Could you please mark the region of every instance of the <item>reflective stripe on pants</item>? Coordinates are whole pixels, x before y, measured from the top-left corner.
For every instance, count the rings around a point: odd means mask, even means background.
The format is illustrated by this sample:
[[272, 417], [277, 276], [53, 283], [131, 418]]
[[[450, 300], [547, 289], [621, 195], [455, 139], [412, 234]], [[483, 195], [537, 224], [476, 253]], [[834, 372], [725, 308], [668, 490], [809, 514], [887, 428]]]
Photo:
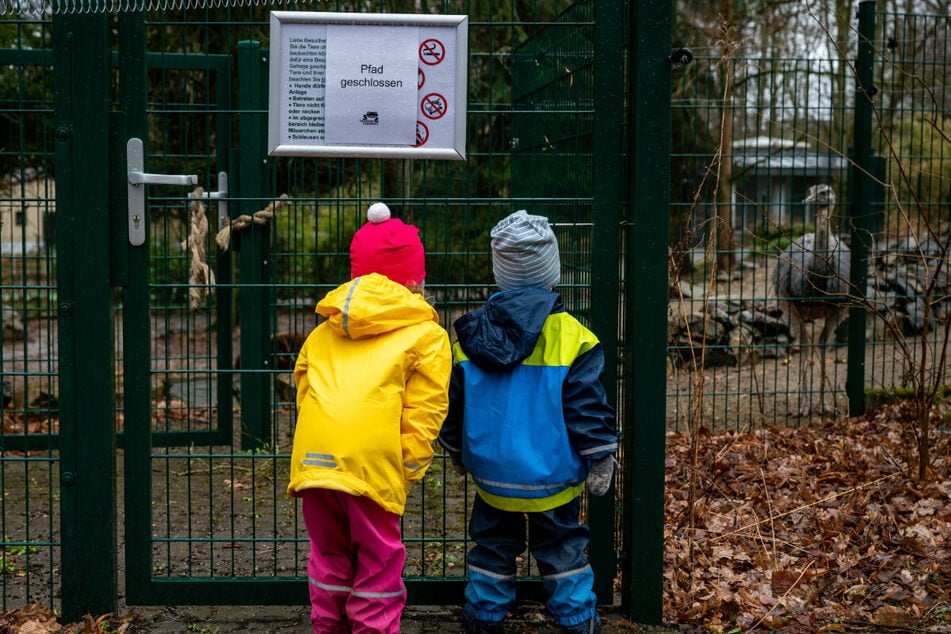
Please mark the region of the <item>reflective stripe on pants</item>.
[[550, 511], [525, 513], [500, 510], [487, 504], [476, 494], [470, 524], [470, 534], [475, 544], [467, 556], [469, 579], [466, 590], [466, 610], [479, 619], [498, 622], [505, 616], [515, 599], [516, 558], [524, 552], [526, 545], [526, 522], [528, 531], [528, 547], [538, 566], [543, 585], [549, 597], [545, 605], [561, 625], [573, 625], [587, 621], [596, 614], [596, 596], [592, 590], [594, 577], [585, 553], [589, 539], [588, 528], [579, 522], [580, 497]]
[[311, 620], [315, 634], [346, 632], [360, 633], [365, 632], [398, 634], [401, 614], [407, 598], [402, 576], [406, 550], [401, 540], [399, 516], [384, 510], [369, 498], [355, 496], [332, 490], [310, 489], [303, 492], [303, 514], [311, 546], [308, 564], [309, 587], [312, 608]]

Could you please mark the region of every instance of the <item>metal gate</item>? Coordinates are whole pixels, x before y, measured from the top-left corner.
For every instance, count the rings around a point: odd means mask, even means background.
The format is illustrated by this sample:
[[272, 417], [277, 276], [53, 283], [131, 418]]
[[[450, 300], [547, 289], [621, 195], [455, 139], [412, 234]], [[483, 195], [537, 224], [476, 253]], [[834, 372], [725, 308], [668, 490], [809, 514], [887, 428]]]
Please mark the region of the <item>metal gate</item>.
[[[453, 220], [465, 216], [482, 231], [517, 205], [540, 205], [560, 226], [563, 241], [589, 240], [588, 190], [570, 192], [583, 202], [563, 214], [547, 199], [512, 200], [498, 180], [505, 168], [474, 174], [472, 165], [349, 159], [317, 161], [271, 159], [266, 154], [268, 49], [260, 38], [268, 12], [254, 8], [246, 19], [249, 32], [221, 40], [227, 59], [203, 50], [191, 54], [159, 55], [151, 47], [182, 32], [213, 32], [217, 17], [160, 13], [145, 20], [145, 37], [126, 42], [139, 50], [119, 51], [120, 73], [132, 76], [120, 94], [120, 107], [128, 116], [129, 277], [122, 299], [123, 347], [126, 586], [129, 604], [306, 604], [306, 535], [298, 504], [285, 494], [295, 412], [291, 370], [299, 345], [316, 323], [312, 308], [319, 297], [348, 277], [348, 245], [370, 202], [382, 198], [421, 229], [428, 251], [427, 291], [434, 295], [445, 324], [488, 297], [488, 245], [456, 236]], [[467, 514], [473, 491], [438, 458], [425, 479], [411, 494], [401, 527], [408, 552], [405, 574], [411, 603], [453, 603], [462, 599]], [[509, 147], [486, 145], [476, 136], [474, 150], [507, 161]], [[481, 182], [498, 192], [498, 199], [472, 197]], [[522, 572], [526, 592], [537, 590], [529, 562]], [[586, 286], [580, 272], [566, 280], [566, 288]], [[465, 251], [469, 262], [461, 268], [452, 253]], [[599, 571], [609, 588], [613, 566]], [[493, 50], [492, 64], [510, 64]], [[609, 514], [593, 521], [613, 528]], [[132, 123], [144, 106], [145, 122]], [[133, 66], [145, 58], [147, 74]], [[583, 254], [578, 269], [590, 267]], [[506, 125], [495, 114], [491, 125]]]
[[[563, 246], [563, 293], [569, 308], [596, 330], [609, 356], [605, 382], [618, 410], [628, 467], [622, 470], [617, 498], [588, 500], [585, 509], [593, 534], [590, 554], [602, 603], [612, 603], [618, 578], [624, 603], [644, 622], [661, 618], [663, 426], [646, 423], [625, 427], [625, 420], [649, 421], [663, 417], [662, 373], [649, 371], [663, 366], [663, 337], [620, 338], [625, 328], [662, 331], [665, 257], [655, 246], [667, 236], [664, 214], [632, 211], [665, 209], [664, 162], [631, 160], [630, 176], [623, 176], [626, 143], [665, 149], [667, 129], [643, 111], [667, 112], [669, 15], [616, 2], [439, 3], [435, 8], [398, 0], [321, 3], [320, 10], [466, 13], [471, 17], [467, 162], [357, 159], [272, 159], [266, 155], [268, 6], [133, 2], [121, 7], [93, 2], [19, 5], [8, 21], [19, 49], [0, 52], [20, 91], [10, 127], [19, 136], [11, 164], [22, 172], [32, 151], [55, 178], [56, 190], [33, 196], [56, 204], [42, 258], [43, 277], [3, 285], [21, 293], [20, 312], [48, 324], [46, 354], [0, 358], [6, 378], [45, 380], [47, 398], [16, 406], [24, 428], [2, 433], [4, 478], [22, 463], [26, 495], [45, 522], [12, 523], [3, 507], [4, 608], [31, 601], [61, 606], [64, 619], [113, 611], [122, 591], [127, 604], [306, 604], [306, 535], [297, 504], [284, 494], [295, 415], [289, 371], [301, 340], [315, 324], [314, 303], [349, 276], [348, 245], [369, 204], [382, 198], [403, 218], [420, 227], [427, 252], [427, 281], [444, 325], [481, 304], [493, 289], [487, 230], [499, 219], [519, 207], [550, 216]], [[425, 479], [412, 492], [402, 526], [408, 553], [405, 575], [411, 603], [458, 603], [465, 583], [466, 520], [473, 490], [438, 457]], [[619, 293], [622, 251], [641, 258], [627, 269], [657, 273]], [[529, 558], [520, 570], [520, 593], [532, 597], [540, 588]], [[639, 48], [623, 75], [625, 16]], [[22, 582], [6, 582], [22, 561]], [[628, 104], [625, 85], [642, 97]], [[27, 287], [45, 296], [26, 300]], [[43, 99], [26, 100], [34, 88]]]
[[[113, 195], [128, 202], [120, 222], [112, 205], [112, 231], [124, 238], [110, 279], [120, 287], [122, 335], [115, 348], [121, 362], [122, 452], [126, 601], [131, 604], [305, 604], [306, 537], [297, 504], [284, 494], [294, 416], [288, 369], [300, 341], [314, 325], [313, 304], [326, 291], [347, 278], [349, 239], [371, 201], [384, 198], [402, 216], [420, 227], [428, 252], [427, 290], [433, 293], [445, 324], [481, 303], [492, 289], [486, 229], [515, 208], [530, 207], [555, 221], [573, 272], [565, 277], [566, 298], [577, 313], [589, 317], [590, 287], [594, 169], [581, 168], [573, 191], [534, 191], [515, 199], [510, 182], [513, 139], [531, 137], [507, 111], [513, 108], [502, 80], [530, 37], [544, 29], [593, 32], [592, 4], [578, 3], [584, 9], [559, 20], [557, 13], [540, 11], [528, 25], [515, 27], [511, 16], [472, 15], [473, 23], [486, 22], [483, 42], [506, 41], [471, 57], [473, 84], [468, 121], [473, 134], [467, 163], [338, 159], [316, 161], [268, 159], [265, 149], [267, 79], [266, 8], [150, 12], [119, 15], [117, 56], [119, 88], [110, 126]], [[438, 458], [424, 482], [413, 490], [403, 522], [411, 603], [458, 603], [464, 585], [467, 511], [473, 491]], [[524, 108], [558, 108], [560, 117], [594, 117], [591, 75], [594, 59], [590, 36], [570, 50], [549, 49], [552, 59], [572, 57], [573, 74], [548, 78], [548, 85], [563, 85], [572, 105], [548, 103], [529, 87]], [[591, 551], [603, 600], [612, 603], [617, 550], [612, 503], [590, 503], [587, 515], [597, 535]], [[65, 46], [101, 46], [104, 19], [91, 16], [60, 17], [62, 29], [75, 35]], [[591, 161], [598, 142], [583, 156], [559, 137], [519, 151], [522, 159], [557, 154], [579, 166]], [[532, 562], [526, 560], [519, 585], [529, 597], [538, 587]], [[78, 359], [88, 352], [78, 327], [68, 333]], [[616, 263], [617, 235], [613, 230], [600, 252]], [[70, 469], [77, 506], [83, 498], [81, 477]], [[601, 316], [604, 325], [616, 332], [616, 311]], [[78, 112], [70, 118], [80, 128], [88, 113]], [[72, 77], [84, 76], [67, 51], [73, 68]], [[77, 257], [85, 246], [73, 233]], [[91, 61], [88, 72], [104, 80]], [[63, 553], [73, 552], [64, 535]]]

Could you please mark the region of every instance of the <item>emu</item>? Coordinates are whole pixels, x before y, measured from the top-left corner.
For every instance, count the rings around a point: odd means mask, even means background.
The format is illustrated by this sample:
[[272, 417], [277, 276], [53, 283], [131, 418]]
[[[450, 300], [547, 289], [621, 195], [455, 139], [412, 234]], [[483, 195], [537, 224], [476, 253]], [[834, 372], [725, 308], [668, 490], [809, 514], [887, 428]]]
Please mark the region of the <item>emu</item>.
[[[809, 359], [802, 365], [800, 390], [807, 390], [807, 400], [798, 412], [798, 416], [821, 415], [835, 416], [836, 409], [833, 389], [833, 405], [827, 404], [825, 396], [827, 351], [835, 329], [847, 317], [850, 273], [850, 249], [831, 231], [830, 216], [835, 204], [835, 193], [829, 185], [819, 184], [809, 188], [803, 203], [815, 205], [815, 232], [806, 234], [794, 240], [779, 256], [777, 265], [773, 273], [773, 286], [783, 312], [788, 315], [791, 332], [800, 340]], [[813, 402], [814, 365], [819, 363], [819, 380], [818, 403]], [[817, 319], [823, 319], [823, 327], [816, 341], [812, 337]], [[807, 322], [814, 322], [807, 328]]]

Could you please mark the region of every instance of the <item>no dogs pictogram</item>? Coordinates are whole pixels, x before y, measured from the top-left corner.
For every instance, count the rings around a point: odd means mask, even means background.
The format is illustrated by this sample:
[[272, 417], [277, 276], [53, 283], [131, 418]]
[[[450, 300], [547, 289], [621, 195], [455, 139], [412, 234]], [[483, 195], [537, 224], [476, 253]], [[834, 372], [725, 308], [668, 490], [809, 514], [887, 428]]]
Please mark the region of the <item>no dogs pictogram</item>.
[[419, 55], [422, 62], [430, 66], [436, 65], [442, 62], [446, 55], [445, 47], [442, 42], [436, 39], [431, 38], [423, 41], [419, 48]]
[[423, 145], [427, 142], [429, 134], [428, 127], [421, 121], [417, 121], [416, 128], [416, 142], [413, 147], [418, 147]]
[[438, 93], [429, 93], [422, 99], [421, 104], [422, 113], [428, 118], [434, 120], [442, 118], [446, 113], [448, 109], [446, 99]]

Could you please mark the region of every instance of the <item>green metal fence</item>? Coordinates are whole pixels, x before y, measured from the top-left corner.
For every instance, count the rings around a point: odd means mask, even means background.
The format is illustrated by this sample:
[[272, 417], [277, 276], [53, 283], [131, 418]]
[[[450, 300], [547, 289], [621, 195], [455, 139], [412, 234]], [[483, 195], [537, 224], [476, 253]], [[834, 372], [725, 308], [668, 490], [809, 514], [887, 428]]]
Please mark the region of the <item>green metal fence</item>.
[[[516, 206], [527, 206], [551, 216], [568, 236], [584, 217], [584, 208], [563, 218], [553, 196], [515, 200], [510, 190], [510, 130], [516, 109], [506, 84], [519, 48], [536, 30], [557, 28], [556, 15], [484, 15], [472, 7], [469, 113], [469, 159], [466, 163], [353, 159], [304, 160], [267, 158], [265, 145], [267, 94], [267, 10], [255, 9], [240, 17], [167, 12], [148, 16], [147, 49], [169, 50], [227, 21], [234, 30], [214, 48], [233, 52], [231, 104], [217, 102], [219, 74], [196, 68], [207, 61], [209, 49], [184, 56], [199, 78], [184, 82], [172, 67], [183, 60], [162, 57], [163, 68], [148, 77], [150, 155], [161, 157], [148, 171], [228, 175], [228, 214], [233, 220], [272, 206], [273, 214], [265, 224], [234, 225], [226, 250], [212, 238], [219, 224], [202, 236], [193, 234], [185, 223], [198, 202], [168, 190], [150, 210], [149, 296], [122, 305], [128, 323], [152, 323], [150, 335], [140, 324], [134, 337], [155, 341], [148, 361], [131, 360], [126, 367], [149, 363], [150, 390], [126, 401], [126, 432], [137, 437], [125, 445], [127, 479], [152, 482], [150, 491], [128, 496], [127, 573], [130, 603], [304, 602], [307, 542], [297, 503], [284, 494], [295, 414], [290, 369], [301, 341], [315, 324], [314, 302], [348, 276], [348, 242], [372, 201], [385, 199], [398, 215], [420, 227], [428, 255], [427, 293], [432, 294], [445, 324], [476, 306], [491, 292], [487, 229]], [[413, 490], [402, 525], [408, 552], [406, 574], [411, 602], [458, 602], [465, 573], [466, 513], [472, 494], [464, 479], [453, 474], [440, 456], [424, 482]], [[196, 287], [189, 263], [197, 250], [217, 275], [213, 294], [189, 300]], [[214, 119], [232, 115], [235, 147], [223, 144]], [[148, 411], [152, 419], [152, 452], [145, 435], [129, 428]], [[213, 220], [222, 215], [210, 200], [202, 214]], [[580, 185], [572, 193], [585, 200], [592, 195]], [[160, 450], [156, 430], [170, 434]], [[534, 574], [527, 561], [523, 577]], [[234, 411], [234, 427], [224, 424]], [[206, 192], [220, 186], [208, 180]], [[128, 319], [130, 309], [143, 317]]]
[[[397, 215], [419, 226], [427, 251], [427, 285], [446, 327], [493, 292], [487, 230], [518, 207], [548, 215], [556, 226], [565, 265], [562, 290], [567, 305], [601, 336], [611, 361], [606, 378], [613, 401], [620, 392], [618, 278], [623, 229], [622, 144], [617, 132], [637, 108], [623, 97], [623, 2], [510, 3], [446, 2], [427, 10], [469, 15], [468, 160], [464, 161], [272, 158], [267, 155], [268, 6], [126, 8], [112, 15], [93, 5], [58, 4], [55, 11], [6, 15], [0, 22], [0, 67], [3, 191], [3, 293], [5, 337], [0, 366], [12, 398], [5, 400], [2, 445], [3, 608], [34, 602], [61, 608], [67, 618], [112, 610], [121, 591], [127, 604], [305, 604], [307, 540], [298, 505], [284, 494], [295, 416], [290, 371], [300, 342], [315, 324], [314, 303], [349, 275], [348, 243], [370, 203], [385, 199]], [[406, 578], [412, 603], [458, 603], [464, 586], [467, 514], [473, 490], [438, 457], [425, 480], [413, 490], [402, 525], [408, 552]], [[590, 553], [602, 602], [613, 603], [619, 553], [629, 548], [634, 518], [623, 499], [645, 489], [647, 481], [628, 472], [618, 500], [591, 500], [584, 508], [594, 536]], [[659, 619], [661, 525], [642, 537], [638, 556], [650, 559], [657, 579], [638, 599], [649, 601], [644, 619]], [[181, 184], [149, 184], [143, 213], [127, 213], [130, 171], [179, 176]], [[534, 565], [528, 558], [520, 572], [520, 590], [530, 597], [540, 592]], [[364, 11], [414, 12], [416, 3], [367, 2]], [[644, 60], [666, 73], [665, 42]], [[354, 10], [350, 2], [321, 3], [320, 10]], [[642, 568], [626, 564], [627, 588]], [[663, 507], [655, 477], [653, 499], [657, 512]]]
[[951, 218], [951, 60], [951, 17], [890, 12], [879, 17], [875, 26], [873, 78], [878, 91], [875, 100], [869, 144], [882, 161], [882, 205], [873, 224], [875, 253], [869, 265], [870, 293], [878, 314], [870, 325], [870, 348], [867, 385], [872, 389], [885, 392], [914, 386], [912, 375], [918, 373], [928, 385], [947, 385], [948, 367], [943, 359], [948, 340], [948, 229]]
[[[446, 326], [493, 291], [487, 231], [501, 216], [522, 207], [551, 217], [563, 248], [565, 301], [598, 333], [609, 355], [605, 379], [620, 414], [623, 453], [617, 500], [591, 500], [587, 506], [599, 595], [609, 603], [619, 575], [622, 605], [639, 621], [658, 622], [662, 603], [663, 431], [700, 423], [715, 428], [803, 423], [796, 411], [821, 387], [793, 341], [769, 281], [778, 249], [814, 223], [814, 210], [802, 202], [808, 185], [827, 182], [837, 193], [834, 225], [854, 249], [867, 242], [869, 317], [854, 309], [834, 340], [822, 345], [837, 404], [852, 411], [868, 397], [900, 387], [916, 362], [900, 346], [933, 359], [942, 342], [935, 328], [921, 347], [922, 324], [942, 325], [948, 210], [948, 18], [875, 13], [865, 1], [851, 51], [808, 59], [698, 58], [685, 66], [669, 65], [670, 15], [627, 2], [510, 2], [445, 2], [429, 9], [469, 15], [468, 161], [273, 158], [266, 156], [268, 7], [134, 9], [109, 15], [93, 10], [3, 16], [0, 25], [0, 170], [3, 420], [0, 579], [4, 609], [39, 600], [70, 615], [113, 609], [121, 570], [128, 603], [305, 603], [306, 538], [297, 506], [283, 492], [295, 415], [288, 370], [302, 337], [315, 325], [315, 300], [348, 277], [348, 242], [370, 202], [384, 198], [399, 216], [419, 226], [427, 249], [428, 286]], [[403, 524], [411, 602], [456, 603], [463, 587], [469, 487], [439, 459], [411, 497]], [[130, 245], [126, 196], [130, 139], [140, 139], [146, 172], [197, 176], [194, 186], [149, 185], [146, 244]], [[412, 12], [416, 4], [375, 2], [365, 10]], [[520, 570], [525, 593], [537, 592], [531, 560]], [[260, 224], [240, 220], [269, 207], [272, 213]], [[666, 329], [661, 311], [672, 286]], [[215, 239], [236, 220], [229, 241]], [[667, 280], [667, 230], [673, 275]], [[336, 1], [320, 10], [352, 10]]]
[[[668, 354], [668, 428], [682, 431], [697, 425], [717, 430], [807, 423], [817, 416], [804, 407], [824, 393], [841, 415], [854, 414], [909, 385], [909, 374], [926, 366], [933, 382], [943, 383], [944, 305], [948, 209], [949, 123], [948, 85], [951, 73], [947, 58], [949, 20], [946, 16], [875, 14], [873, 2], [863, 2], [846, 50], [815, 51], [809, 58], [699, 57], [675, 76], [672, 169], [672, 281]], [[837, 195], [831, 227], [858, 255], [851, 260], [853, 288], [866, 299], [852, 309], [828, 341], [817, 341], [821, 320], [813, 323], [813, 342], [803, 341], [784, 314], [771, 276], [780, 250], [815, 228], [815, 207], [803, 202], [810, 185], [829, 184]], [[824, 385], [819, 381], [822, 364], [828, 377]]]
[[16, 28], [16, 49], [0, 51], [0, 84], [6, 88], [0, 98], [0, 301], [2, 305], [3, 341], [0, 353], [3, 428], [0, 437], [2, 498], [0, 502], [0, 605], [4, 609], [18, 607], [35, 597], [54, 597], [60, 590], [58, 575], [60, 537], [59, 478], [58, 356], [55, 324], [57, 320], [55, 191], [53, 141], [52, 54], [42, 46], [50, 38], [48, 22], [23, 20]]
[[[854, 84], [849, 67], [836, 56], [803, 58], [698, 57], [675, 78], [672, 168], [672, 285], [668, 387], [668, 424], [676, 430], [698, 423], [711, 428], [762, 426], [793, 419], [803, 400], [809, 399], [807, 378], [816, 370], [805, 363], [812, 351], [807, 345], [800, 355], [791, 355], [791, 344], [801, 344], [798, 332], [791, 332], [785, 315], [781, 315], [771, 277], [778, 252], [799, 235], [814, 229], [814, 211], [802, 202], [808, 187], [820, 183], [830, 184], [837, 194], [834, 222], [840, 233], [847, 232], [849, 160], [854, 101], [846, 87]], [[842, 364], [830, 366], [839, 402], [845, 397]], [[828, 356], [844, 357], [844, 352], [835, 346]], [[701, 372], [707, 376], [701, 388], [696, 379]]]

